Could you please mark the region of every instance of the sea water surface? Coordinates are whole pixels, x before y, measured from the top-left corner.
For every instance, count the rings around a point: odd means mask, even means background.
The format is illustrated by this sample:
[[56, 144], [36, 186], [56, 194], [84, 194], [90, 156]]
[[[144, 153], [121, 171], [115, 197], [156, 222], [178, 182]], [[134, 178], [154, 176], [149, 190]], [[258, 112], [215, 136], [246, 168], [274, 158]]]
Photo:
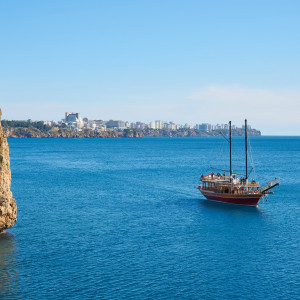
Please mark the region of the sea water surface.
[[[15, 226], [0, 236], [0, 297], [26, 299], [85, 299], [89, 298], [118, 299], [293, 299], [300, 299], [300, 195], [300, 137], [262, 137], [250, 138], [256, 170], [251, 172], [262, 183], [280, 176], [281, 184], [269, 198], [257, 208], [216, 203], [205, 200], [194, 186], [198, 184], [201, 173], [207, 172], [210, 165], [228, 168], [228, 144], [221, 137], [202, 138], [86, 139], [9, 139], [12, 176], [12, 190], [18, 204], [18, 220]], [[243, 138], [234, 138], [233, 169], [240, 173], [244, 171]], [[225, 150], [219, 147], [224, 142]]]

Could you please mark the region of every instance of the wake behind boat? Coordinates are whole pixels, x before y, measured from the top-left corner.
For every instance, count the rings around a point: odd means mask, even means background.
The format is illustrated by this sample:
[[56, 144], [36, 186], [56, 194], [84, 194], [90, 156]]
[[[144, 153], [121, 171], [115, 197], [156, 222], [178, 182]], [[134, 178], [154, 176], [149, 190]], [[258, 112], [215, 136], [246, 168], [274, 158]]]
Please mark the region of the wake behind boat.
[[247, 120], [245, 120], [245, 167], [246, 169], [245, 176], [239, 177], [239, 175], [232, 172], [232, 145], [231, 124], [231, 120], [229, 123], [229, 134], [230, 156], [230, 167], [229, 176], [224, 173], [223, 174], [217, 173], [218, 174], [211, 173], [205, 176], [201, 175], [202, 184], [197, 187], [202, 194], [209, 200], [233, 204], [257, 206], [260, 200], [267, 195], [272, 193], [271, 190], [280, 183], [279, 177], [272, 181], [269, 181], [267, 185], [260, 187], [259, 183], [254, 180], [249, 180], [248, 168], [247, 143]]

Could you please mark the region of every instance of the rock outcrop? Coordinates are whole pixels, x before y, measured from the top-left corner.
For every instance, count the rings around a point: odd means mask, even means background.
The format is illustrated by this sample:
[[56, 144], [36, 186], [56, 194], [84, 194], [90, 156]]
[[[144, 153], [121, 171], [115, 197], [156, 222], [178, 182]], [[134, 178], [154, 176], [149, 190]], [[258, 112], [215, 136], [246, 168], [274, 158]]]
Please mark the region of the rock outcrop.
[[2, 129], [1, 122], [1, 115], [2, 113], [0, 108], [0, 232], [4, 230], [13, 226], [16, 221], [17, 209], [16, 202], [12, 195], [12, 193], [10, 189], [11, 185], [11, 173], [10, 168], [9, 147], [7, 141]]

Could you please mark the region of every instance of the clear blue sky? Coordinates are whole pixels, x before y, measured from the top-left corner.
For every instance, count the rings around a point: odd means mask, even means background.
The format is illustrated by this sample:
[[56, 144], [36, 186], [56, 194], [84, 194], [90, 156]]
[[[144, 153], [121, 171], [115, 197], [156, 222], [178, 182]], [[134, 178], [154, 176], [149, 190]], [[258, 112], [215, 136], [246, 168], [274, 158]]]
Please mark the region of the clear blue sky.
[[264, 134], [299, 135], [300, 131], [300, 1], [235, 1], [153, 0], [149, 1], [115, 0], [72, 0], [30, 1], [0, 1], [0, 104], [5, 119], [60, 120], [66, 111], [80, 112], [91, 119], [121, 119], [131, 121], [150, 121], [156, 119], [194, 124], [200, 122], [225, 123], [231, 120], [239, 126], [246, 116], [252, 126], [261, 129]]

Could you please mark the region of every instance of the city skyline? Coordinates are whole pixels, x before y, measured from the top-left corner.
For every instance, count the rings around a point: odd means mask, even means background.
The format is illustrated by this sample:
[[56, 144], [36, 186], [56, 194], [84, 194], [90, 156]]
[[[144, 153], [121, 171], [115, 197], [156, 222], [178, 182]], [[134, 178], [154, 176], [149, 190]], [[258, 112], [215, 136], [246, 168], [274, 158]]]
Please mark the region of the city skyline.
[[[88, 128], [91, 129], [100, 129], [105, 131], [108, 128], [124, 129], [128, 128], [143, 129], [149, 128], [150, 129], [156, 129], [177, 130], [182, 128], [189, 129], [195, 129], [208, 132], [216, 130], [229, 130], [229, 123], [214, 124], [208, 123], [203, 123], [199, 122], [195, 124], [184, 123], [180, 124], [172, 121], [159, 120], [155, 120], [148, 122], [139, 121], [117, 120], [110, 119], [108, 120], [100, 119], [102, 118], [91, 119], [86, 116], [81, 116], [81, 113], [75, 112], [65, 112], [65, 117], [59, 120], [34, 120], [30, 119], [26, 120], [3, 120], [7, 121], [36, 122], [42, 122], [46, 125], [52, 126], [66, 124], [69, 128], [76, 129]], [[232, 129], [237, 129], [244, 128], [244, 124], [240, 127], [232, 123]], [[248, 122], [248, 130], [252, 129], [252, 127]]]
[[141, 120], [148, 122], [155, 119], [172, 120], [177, 123], [196, 123], [200, 120], [209, 123], [225, 123], [231, 120], [239, 125], [245, 118], [267, 135], [299, 135], [300, 88], [299, 31], [300, 21], [298, 14], [300, 3], [296, 1], [285, 3], [281, 1], [241, 3], [237, 1], [223, 1], [205, 2], [193, 0], [185, 1], [172, 0], [144, 2], [115, 0], [108, 2], [92, 0], [54, 1], [41, 3], [36, 1], [26, 2], [18, 1], [1, 3], [0, 24], [5, 30], [2, 34], [3, 46], [0, 50], [2, 58], [0, 76], [0, 105], [3, 111], [3, 118], [9, 119], [58, 120], [62, 111], [79, 111], [91, 118]]
[[[205, 121], [199, 119], [199, 118], [194, 121], [188, 121], [184, 120], [177, 122], [172, 119], [165, 119], [167, 118], [162, 119], [156, 118], [152, 119], [148, 118], [145, 121], [141, 118], [137, 118], [133, 120], [120, 117], [121, 118], [105, 118], [94, 113], [91, 115], [96, 115], [96, 118], [91, 118], [85, 115], [81, 118], [87, 118], [92, 121], [99, 120], [107, 122], [108, 121], [119, 121], [130, 124], [135, 123], [139, 123], [146, 124], [151, 129], [151, 123], [158, 121], [164, 123], [171, 123], [176, 124], [178, 128], [184, 128], [185, 125], [192, 128], [197, 128], [197, 125], [210, 124], [213, 128], [213, 130], [218, 129], [224, 129], [223, 126], [228, 124], [224, 118], [225, 122], [217, 121], [213, 121], [205, 119]], [[34, 119], [29, 118], [29, 119], [24, 118], [16, 119], [18, 118], [12, 119], [8, 119], [4, 113], [2, 120], [27, 121], [28, 120], [36, 122], [40, 121], [47, 122], [61, 122], [63, 119], [60, 111], [60, 117], [55, 119], [44, 119], [40, 118]], [[238, 120], [236, 121], [232, 121], [233, 126], [237, 128], [242, 128], [244, 123], [245, 118], [236, 118], [232, 120]], [[253, 127], [261, 131], [265, 135], [281, 135], [279, 134], [275, 134], [265, 133], [258, 125], [254, 124]], [[297, 130], [295, 134], [281, 134], [284, 135], [297, 136]], [[283, 124], [278, 124], [279, 127]], [[250, 119], [252, 125], [253, 122]]]
[[[63, 125], [67, 128], [77, 131], [81, 131], [84, 129], [88, 129], [94, 131], [100, 131], [115, 130], [122, 131], [128, 129], [146, 130], [148, 129], [153, 130], [176, 131], [184, 129], [185, 130], [195, 130], [200, 131], [205, 133], [209, 133], [227, 130], [228, 131], [229, 127], [229, 123], [223, 124], [200, 123], [194, 124], [187, 124], [189, 123], [182, 124], [174, 123], [173, 121], [169, 121], [157, 120], [147, 123], [140, 121], [135, 122], [120, 120], [114, 120], [90, 119], [86, 117], [82, 117], [80, 113], [76, 112], [65, 112], [65, 117], [59, 121], [58, 120], [46, 121], [40, 120], [43, 124], [54, 128], [58, 126], [63, 126]], [[245, 126], [244, 124], [240, 127], [234, 124], [230, 127], [234, 130], [244, 130]], [[255, 132], [261, 134], [260, 130], [254, 129], [248, 122], [248, 131]], [[33, 122], [30, 118], [27, 122], [31, 123]]]
[[[240, 127], [233, 124], [221, 124], [199, 123], [194, 125], [188, 124], [177, 124], [171, 121], [156, 120], [149, 123], [139, 122], [130, 122], [122, 120], [92, 120], [85, 117], [82, 118], [80, 113], [76, 112], [65, 112], [65, 117], [59, 121], [45, 121], [41, 120], [36, 122], [30, 119], [26, 121], [18, 120], [3, 120], [2, 125], [8, 137], [17, 138], [15, 137], [31, 138], [44, 137], [48, 138], [73, 137], [82, 137], [86, 138], [105, 137], [128, 137], [126, 138], [149, 136], [179, 137], [194, 136], [211, 136], [228, 135], [231, 127], [233, 136], [241, 136], [245, 135], [245, 123]], [[254, 128], [248, 123], [247, 130], [249, 136], [261, 136], [261, 131]]]

